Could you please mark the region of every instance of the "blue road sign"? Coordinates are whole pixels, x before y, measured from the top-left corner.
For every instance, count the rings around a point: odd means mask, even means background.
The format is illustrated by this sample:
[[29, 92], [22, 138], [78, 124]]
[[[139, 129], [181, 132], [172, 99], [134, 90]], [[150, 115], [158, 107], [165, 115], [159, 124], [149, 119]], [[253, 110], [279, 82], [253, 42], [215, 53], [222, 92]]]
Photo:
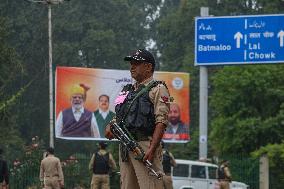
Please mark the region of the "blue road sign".
[[275, 63], [280, 62], [284, 63], [284, 15], [255, 15], [251, 16], [218, 17], [199, 17], [195, 19], [195, 65], [216, 65], [239, 64], [266, 63]]

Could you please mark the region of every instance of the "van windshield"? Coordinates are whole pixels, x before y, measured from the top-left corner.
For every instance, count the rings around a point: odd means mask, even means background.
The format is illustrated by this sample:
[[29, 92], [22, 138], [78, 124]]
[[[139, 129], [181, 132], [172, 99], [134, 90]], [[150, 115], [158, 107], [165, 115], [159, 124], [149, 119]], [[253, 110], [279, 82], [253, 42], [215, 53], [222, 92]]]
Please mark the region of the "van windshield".
[[178, 164], [176, 165], [178, 166], [174, 167], [173, 172], [173, 176], [180, 177], [188, 177], [189, 175], [189, 165], [187, 164]]
[[209, 179], [216, 179], [217, 177], [217, 168], [215, 167], [208, 167], [209, 175]]

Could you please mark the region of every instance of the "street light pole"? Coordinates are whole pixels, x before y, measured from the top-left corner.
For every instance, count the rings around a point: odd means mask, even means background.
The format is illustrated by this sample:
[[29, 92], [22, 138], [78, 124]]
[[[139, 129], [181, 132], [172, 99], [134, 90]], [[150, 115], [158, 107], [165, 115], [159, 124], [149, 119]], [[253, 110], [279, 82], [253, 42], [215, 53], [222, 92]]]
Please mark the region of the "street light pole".
[[53, 115], [54, 117], [53, 106], [53, 75], [52, 56], [52, 27], [51, 16], [52, 18], [51, 10], [51, 6], [54, 4], [58, 4], [63, 2], [65, 0], [27, 0], [34, 3], [39, 3], [47, 5], [48, 9], [48, 35], [49, 57], [48, 66], [49, 64], [49, 111], [50, 115], [49, 116], [50, 137], [49, 142], [49, 146], [54, 148], [54, 130], [53, 128], [54, 122]]
[[54, 123], [53, 114], [53, 77], [52, 60], [52, 32], [51, 15], [51, 4], [49, 3], [47, 4], [48, 8], [48, 35], [49, 53], [49, 98], [50, 116], [49, 120], [50, 128], [50, 137], [49, 146], [54, 148], [54, 132], [53, 127]]

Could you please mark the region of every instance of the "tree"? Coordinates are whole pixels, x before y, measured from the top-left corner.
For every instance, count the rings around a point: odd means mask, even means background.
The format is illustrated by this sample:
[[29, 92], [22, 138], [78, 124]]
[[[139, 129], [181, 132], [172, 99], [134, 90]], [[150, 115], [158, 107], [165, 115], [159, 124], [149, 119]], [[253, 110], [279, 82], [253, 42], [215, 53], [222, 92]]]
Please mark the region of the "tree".
[[[145, 18], [149, 15], [156, 11], [155, 7], [160, 3], [160, 0], [150, 1], [130, 1], [122, 0], [118, 1], [112, 0], [110, 1], [85, 1], [82, 3], [81, 1], [66, 3], [62, 6], [58, 7], [54, 10], [54, 24], [54, 40], [55, 64], [60, 65], [79, 66], [101, 68], [111, 68], [115, 69], [122, 68], [126, 69], [129, 66], [123, 62], [123, 56], [133, 50], [138, 48], [142, 48], [146, 46], [146, 41], [149, 36], [149, 30], [147, 26], [152, 23]], [[79, 50], [82, 54], [78, 57], [78, 52]]]
[[277, 189], [281, 189], [284, 183], [283, 180], [284, 175], [282, 169], [283, 171], [284, 166], [283, 162], [284, 158], [284, 143], [282, 140], [282, 143], [278, 144], [269, 144], [264, 147], [262, 147], [258, 150], [253, 153], [253, 156], [257, 158], [265, 154], [268, 157], [269, 161], [269, 167], [270, 167], [269, 171], [270, 175], [271, 175], [269, 179], [270, 179], [269, 184], [270, 182], [270, 188]]
[[[128, 68], [128, 64], [124, 64], [123, 56], [129, 53], [130, 51], [139, 47], [144, 47], [149, 36], [149, 31], [147, 25], [152, 23], [146, 17], [153, 14], [156, 10], [156, 6], [161, 2], [160, 0], [150, 1], [131, 1], [121, 0], [119, 1], [72, 1], [57, 5], [52, 6], [53, 44], [53, 57], [54, 69], [57, 65], [72, 66], [79, 66], [101, 68]], [[0, 4], [1, 15], [5, 15], [9, 28], [11, 34], [7, 38], [9, 45], [13, 46], [18, 55], [19, 60], [25, 68], [25, 74], [22, 74], [21, 81], [22, 86], [27, 83], [33, 81], [25, 92], [21, 97], [21, 101], [18, 105], [19, 110], [23, 110], [18, 115], [17, 124], [22, 136], [27, 140], [36, 135], [47, 140], [49, 131], [48, 108], [49, 104], [48, 97], [48, 62], [47, 7], [41, 4], [31, 3], [26, 1], [16, 2], [10, 2], [6, 1]], [[77, 55], [80, 50], [82, 56]], [[41, 78], [36, 78], [39, 74]]]
[[1, 24], [0, 33], [0, 87], [0, 128], [1, 130], [0, 135], [1, 143], [1, 147], [10, 150], [6, 150], [9, 157], [12, 151], [9, 149], [18, 149], [23, 144], [20, 135], [16, 121], [18, 117], [17, 112], [17, 105], [19, 105], [19, 101], [24, 92], [25, 88], [18, 84], [18, 81], [24, 73], [24, 67], [18, 59], [17, 55], [13, 48], [9, 47], [6, 40], [8, 33], [5, 20], [3, 17], [0, 17], [0, 26]]
[[282, 75], [284, 71], [283, 65], [271, 65], [267, 66], [261, 65], [255, 65], [253, 66], [240, 66], [226, 67], [218, 72], [212, 79], [213, 93], [210, 99], [213, 111], [210, 138], [214, 144], [214, 148], [217, 152], [228, 153], [249, 153], [269, 143], [279, 143], [283, 138], [284, 131], [283, 126], [283, 111], [284, 89], [282, 85], [283, 81]]

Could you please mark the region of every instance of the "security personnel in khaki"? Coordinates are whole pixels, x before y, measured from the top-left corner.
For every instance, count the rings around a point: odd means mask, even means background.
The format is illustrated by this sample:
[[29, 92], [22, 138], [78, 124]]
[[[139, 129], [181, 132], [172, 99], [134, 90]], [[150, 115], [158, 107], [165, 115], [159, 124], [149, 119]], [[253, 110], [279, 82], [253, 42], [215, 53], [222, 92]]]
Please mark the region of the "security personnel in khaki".
[[[115, 101], [116, 118], [116, 122], [123, 125], [144, 150], [145, 154], [143, 161], [149, 160], [152, 163], [154, 170], [162, 172], [162, 148], [160, 143], [166, 127], [168, 123], [169, 101], [170, 97], [166, 84], [162, 81], [153, 80], [153, 75], [155, 67], [155, 60], [152, 54], [148, 51], [144, 49], [138, 49], [132, 54], [123, 59], [130, 62], [130, 70], [132, 78], [136, 81], [133, 85], [129, 84], [124, 87]], [[162, 179], [158, 179], [151, 174], [140, 161], [136, 160], [132, 152], [129, 152], [120, 144], [120, 159], [121, 189], [160, 189], [164, 188]], [[114, 137], [110, 129], [110, 124], [106, 128], [106, 138], [112, 139]]]
[[40, 180], [45, 189], [59, 189], [64, 188], [64, 178], [62, 169], [61, 164], [59, 158], [55, 157], [54, 154], [54, 149], [50, 147], [46, 151], [46, 157], [41, 161], [40, 172]]
[[91, 189], [109, 189], [110, 187], [109, 173], [117, 168], [115, 161], [111, 153], [107, 151], [106, 152], [107, 143], [103, 142], [99, 142], [99, 151], [93, 154], [89, 164], [89, 168], [93, 173], [91, 184]]
[[221, 164], [217, 171], [218, 171], [217, 173], [217, 177], [220, 185], [220, 189], [230, 189], [230, 182], [232, 181], [232, 177], [229, 169], [229, 161], [227, 160], [223, 160], [221, 163]]
[[173, 182], [171, 174], [171, 167], [175, 167], [176, 166], [176, 162], [174, 157], [172, 153], [167, 150], [165, 146], [165, 144], [162, 140], [163, 156], [163, 168], [165, 175], [163, 177], [164, 188], [167, 189], [173, 189]]

